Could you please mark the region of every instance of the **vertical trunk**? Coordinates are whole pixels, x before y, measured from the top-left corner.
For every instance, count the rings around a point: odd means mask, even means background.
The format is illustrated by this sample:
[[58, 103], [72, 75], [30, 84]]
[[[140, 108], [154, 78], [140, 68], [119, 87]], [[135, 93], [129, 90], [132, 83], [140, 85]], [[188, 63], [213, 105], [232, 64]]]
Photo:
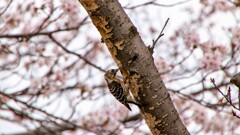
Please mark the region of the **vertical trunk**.
[[154, 64], [151, 52], [149, 50], [144, 44], [139, 35], [136, 28], [132, 23], [117, 0], [78, 0], [86, 10], [91, 18], [93, 23], [96, 27], [100, 33], [112, 56], [119, 67], [122, 73], [124, 78], [129, 82], [131, 90], [135, 98], [141, 105], [139, 108], [145, 120], [151, 131], [155, 135], [163, 134], [174, 135], [188, 135], [189, 133], [180, 118], [172, 102], [169, 94]]

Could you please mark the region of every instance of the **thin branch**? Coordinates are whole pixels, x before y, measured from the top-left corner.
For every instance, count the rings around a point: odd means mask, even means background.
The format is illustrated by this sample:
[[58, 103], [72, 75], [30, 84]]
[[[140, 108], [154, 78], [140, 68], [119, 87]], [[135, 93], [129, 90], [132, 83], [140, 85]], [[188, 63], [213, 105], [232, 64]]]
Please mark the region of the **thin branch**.
[[123, 8], [128, 9], [133, 9], [138, 8], [144, 6], [151, 5], [165, 7], [171, 7], [186, 3], [192, 0], [187, 0], [179, 2], [178, 2], [171, 4], [167, 5], [163, 4], [161, 4], [154, 2], [157, 0], [153, 0], [153, 1], [148, 2], [138, 5], [130, 7], [127, 7], [127, 6]]
[[228, 90], [228, 94], [226, 95], [221, 91], [215, 83], [215, 82], [214, 78], [211, 78], [211, 82], [215, 87], [218, 91], [226, 100], [234, 109], [239, 110], [240, 110], [239, 108], [238, 108], [232, 103], [231, 99], [230, 88]]
[[76, 53], [71, 51], [66, 48], [59, 42], [51, 35], [49, 35], [49, 38], [54, 42], [66, 52], [70, 54], [72, 54], [78, 57], [83, 60], [84, 60], [84, 62], [90, 65], [103, 72], [107, 72], [105, 70], [100, 67], [97, 66], [88, 60], [84, 57], [79, 54]]
[[161, 37], [164, 35], [163, 32], [168, 23], [170, 19], [171, 18], [168, 18], [163, 27], [159, 35], [156, 40], [153, 40], [153, 49], [160, 38]]
[[168, 18], [165, 23], [161, 31], [156, 40], [153, 40], [153, 42], [152, 46], [149, 47], [151, 53], [153, 53], [153, 49], [154, 49], [156, 44], [160, 38], [164, 35], [163, 32], [168, 23], [170, 19], [171, 18]]
[[12, 96], [1, 91], [0, 90], [0, 95], [2, 95], [10, 99], [14, 100], [14, 101], [22, 104], [26, 106], [27, 107], [40, 112], [46, 115], [55, 119], [63, 121], [65, 123], [70, 125], [74, 127], [83, 128], [84, 130], [84, 128], [69, 121], [69, 120], [59, 117], [53, 115], [49, 113], [48, 112], [41, 109], [33, 106], [26, 102], [20, 100]]
[[227, 1], [236, 6], [240, 6], [240, 2], [238, 2], [238, 3], [231, 0], [227, 0]]
[[49, 134], [51, 132], [55, 134], [58, 133], [62, 133], [64, 131], [71, 130], [75, 130], [74, 128], [70, 127], [68, 126], [70, 125], [66, 125], [62, 124], [62, 127], [54, 126], [49, 126], [43, 125], [35, 129], [24, 132], [18, 133], [14, 133], [10, 135], [29, 135], [44, 134]]
[[73, 27], [60, 29], [53, 30], [51, 31], [41, 32], [35, 33], [37, 32], [22, 34], [21, 32], [21, 34], [5, 35], [0, 35], [0, 38], [18, 38], [16, 39], [24, 38], [28, 39], [35, 36], [44, 35], [46, 36], [47, 34], [47, 36], [52, 34], [55, 33], [59, 32], [66, 31], [76, 30], [80, 28], [80, 26], [82, 26], [84, 24], [88, 17], [85, 17], [78, 25]]
[[8, 9], [12, 2], [12, 0], [10, 0], [10, 1], [6, 7], [0, 14], [0, 16], [5, 13], [7, 9]]
[[[193, 51], [191, 51], [187, 56], [182, 58], [182, 60], [181, 60], [177, 63], [173, 65], [172, 64], [172, 68], [162, 72], [159, 73], [161, 74], [166, 74], [172, 71], [179, 65], [180, 65], [184, 62], [189, 58], [190, 58], [190, 57], [193, 53]], [[198, 71], [198, 70], [197, 69], [197, 71]]]

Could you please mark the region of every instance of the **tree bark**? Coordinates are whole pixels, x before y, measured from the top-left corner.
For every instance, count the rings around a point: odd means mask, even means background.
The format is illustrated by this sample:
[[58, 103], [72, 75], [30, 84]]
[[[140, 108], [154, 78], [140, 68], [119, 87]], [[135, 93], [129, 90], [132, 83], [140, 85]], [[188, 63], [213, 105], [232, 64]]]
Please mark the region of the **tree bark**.
[[123, 76], [124, 80], [130, 84], [130, 88], [136, 101], [142, 105], [139, 108], [143, 116], [153, 135], [167, 134], [170, 135], [188, 135], [189, 133], [185, 126], [182, 122], [173, 104], [169, 94], [154, 64], [153, 58], [149, 48], [145, 46], [136, 28], [131, 21], [117, 0], [78, 0], [88, 13], [93, 23], [100, 33], [104, 42], [108, 48], [114, 60], [117, 64]]

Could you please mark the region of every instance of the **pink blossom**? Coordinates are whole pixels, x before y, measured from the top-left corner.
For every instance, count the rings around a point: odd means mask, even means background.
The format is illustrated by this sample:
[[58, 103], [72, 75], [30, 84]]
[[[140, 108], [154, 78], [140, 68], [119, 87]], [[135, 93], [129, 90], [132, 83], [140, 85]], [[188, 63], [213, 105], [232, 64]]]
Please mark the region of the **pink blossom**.
[[221, 64], [226, 57], [228, 52], [227, 48], [226, 47], [226, 46], [219, 44], [218, 44], [211, 40], [208, 41], [201, 44], [201, 48], [203, 52], [203, 56], [204, 55], [201, 60], [201, 66], [205, 68], [207, 70], [211, 70], [218, 69], [221, 65]]
[[127, 108], [121, 104], [119, 102], [117, 105], [117, 109], [115, 115], [115, 117], [119, 119], [119, 120], [123, 120], [127, 117], [129, 112]]
[[221, 56], [216, 55], [212, 53], [206, 53], [202, 59], [201, 58], [201, 62], [202, 68], [203, 66], [205, 70], [214, 70], [219, 68], [222, 62]]
[[235, 27], [231, 28], [230, 27], [229, 31], [232, 35], [232, 40], [238, 42], [240, 42], [240, 26]]
[[[77, 1], [62, 0], [61, 5], [62, 8], [64, 13], [64, 17], [67, 19], [65, 19], [66, 21], [66, 23], [69, 27], [69, 25], [71, 26], [75, 24], [76, 27], [76, 23], [80, 22], [81, 20], [80, 21], [79, 11], [80, 13], [79, 7]], [[68, 21], [67, 20], [71, 20], [70, 22]]]
[[169, 66], [164, 58], [160, 57], [161, 58], [156, 58], [155, 57], [154, 62], [158, 70], [158, 72], [162, 73], [163, 72], [167, 71], [169, 68]]
[[64, 71], [60, 71], [56, 72], [55, 79], [61, 82], [62, 83], [64, 83], [65, 82], [67, 78], [66, 79], [67, 75], [67, 71], [65, 69]]
[[214, 46], [214, 42], [211, 40], [209, 40], [201, 44], [201, 47], [204, 53], [211, 52], [211, 48]]
[[206, 111], [203, 111], [205, 110], [201, 107], [197, 108], [197, 106], [194, 111], [193, 118], [195, 121], [193, 122], [196, 122], [198, 124], [206, 123], [207, 119], [207, 115]]
[[[94, 131], [97, 132], [101, 130], [103, 127], [105, 130], [105, 131], [117, 132], [119, 132], [115, 130], [118, 129], [121, 124], [120, 123], [118, 119], [115, 114], [117, 113], [116, 110], [112, 110], [112, 108], [108, 107], [103, 107], [102, 110], [94, 112], [89, 113], [88, 116], [83, 117], [81, 121], [81, 123], [84, 127], [89, 128]], [[101, 132], [103, 132], [102, 130]]]
[[188, 32], [187, 33], [184, 38], [184, 41], [187, 47], [188, 48], [192, 48], [190, 49], [195, 48], [196, 48], [196, 47], [199, 43], [200, 39], [198, 33], [194, 30]]
[[218, 0], [214, 2], [213, 5], [216, 10], [225, 11], [223, 12], [229, 11], [235, 8], [231, 3], [225, 0]]
[[201, 3], [206, 6], [209, 6], [210, 4], [208, 0], [200, 0], [200, 4]]
[[206, 132], [213, 131], [213, 130], [217, 132], [221, 132], [221, 134], [224, 130], [222, 123], [223, 125], [222, 121], [224, 120], [224, 117], [218, 113], [219, 114], [217, 114], [212, 118], [210, 123], [208, 123], [212, 126], [206, 126], [205, 129], [206, 127]]

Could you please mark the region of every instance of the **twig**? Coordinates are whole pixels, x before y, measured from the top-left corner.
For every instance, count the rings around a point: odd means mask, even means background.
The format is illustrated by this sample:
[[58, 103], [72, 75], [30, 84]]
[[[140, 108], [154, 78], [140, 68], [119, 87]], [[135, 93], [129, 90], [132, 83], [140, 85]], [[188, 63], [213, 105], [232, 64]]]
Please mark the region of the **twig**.
[[[215, 87], [221, 94], [232, 107], [237, 110], [240, 110], [240, 109], [235, 106], [232, 102], [231, 100], [230, 87], [228, 90], [228, 94], [226, 95], [221, 91], [215, 83], [215, 82], [214, 78], [209, 79], [211, 80], [211, 82]], [[236, 118], [240, 118], [240, 117], [235, 114], [237, 113], [233, 113], [233, 116], [238, 117]], [[233, 110], [231, 111], [233, 112]]]
[[193, 53], [193, 51], [191, 51], [186, 57], [182, 58], [182, 60], [177, 63], [173, 65], [172, 64], [172, 68], [162, 72], [160, 72], [161, 75], [166, 74], [172, 71], [179, 65], [183, 64], [183, 62], [185, 62], [189, 57], [190, 59], [190, 57]]
[[236, 6], [240, 6], [240, 2], [235, 2], [230, 0], [226, 0], [229, 2], [235, 5]]
[[[228, 102], [231, 104], [231, 100], [230, 102], [229, 97], [224, 94], [218, 87], [215, 83], [215, 82], [214, 78], [209, 79], [211, 80], [211, 82], [214, 86], [220, 93], [227, 101]], [[234, 105], [233, 104], [234, 108], [236, 107]], [[237, 109], [238, 108], [236, 108], [236, 109]]]
[[59, 117], [55, 116], [51, 114], [46, 111], [31, 105], [28, 103], [20, 100], [15, 97], [0, 91], [0, 95], [2, 95], [10, 99], [14, 100], [14, 101], [22, 104], [26, 106], [27, 107], [40, 112], [48, 116], [49, 117], [53, 118], [57, 120], [60, 120], [74, 127], [75, 127], [84, 128], [80, 126], [75, 124], [75, 123], [72, 122], [66, 119]]
[[49, 35], [49, 38], [54, 42], [66, 52], [74, 55], [78, 57], [84, 61], [86, 63], [96, 68], [97, 69], [98, 69], [103, 72], [107, 72], [105, 70], [100, 67], [99, 67], [88, 60], [79, 54], [76, 53], [71, 51], [66, 48], [59, 42], [51, 35]]
[[124, 8], [127, 9], [133, 9], [138, 8], [144, 6], [151, 5], [165, 7], [171, 7], [186, 3], [187, 2], [191, 1], [192, 0], [187, 0], [179, 2], [178, 2], [171, 4], [167, 5], [163, 4], [161, 4], [154, 2], [157, 0], [153, 0], [153, 1], [148, 2], [138, 5], [137, 5], [130, 7], [125, 6]]
[[10, 1], [6, 7], [1, 13], [0, 11], [0, 16], [4, 14], [11, 4], [12, 2], [12, 0], [10, 0]]
[[153, 49], [154, 49], [156, 44], [160, 38], [164, 35], [163, 32], [166, 26], [167, 26], [167, 22], [168, 23], [170, 18], [168, 18], [163, 27], [161, 31], [156, 40], [152, 39], [154, 40], [152, 40], [153, 42], [152, 46], [149, 47], [150, 52], [153, 53]]
[[85, 24], [86, 21], [88, 17], [85, 17], [79, 24], [73, 27], [68, 28], [58, 29], [50, 31], [41, 32], [35, 33], [37, 32], [29, 33], [22, 33], [18, 34], [4, 35], [0, 35], [0, 38], [14, 38], [18, 39], [19, 38], [26, 38], [28, 39], [35, 36], [41, 36], [39, 35], [47, 36], [54, 33], [66, 31], [77, 30], [84, 24]]

